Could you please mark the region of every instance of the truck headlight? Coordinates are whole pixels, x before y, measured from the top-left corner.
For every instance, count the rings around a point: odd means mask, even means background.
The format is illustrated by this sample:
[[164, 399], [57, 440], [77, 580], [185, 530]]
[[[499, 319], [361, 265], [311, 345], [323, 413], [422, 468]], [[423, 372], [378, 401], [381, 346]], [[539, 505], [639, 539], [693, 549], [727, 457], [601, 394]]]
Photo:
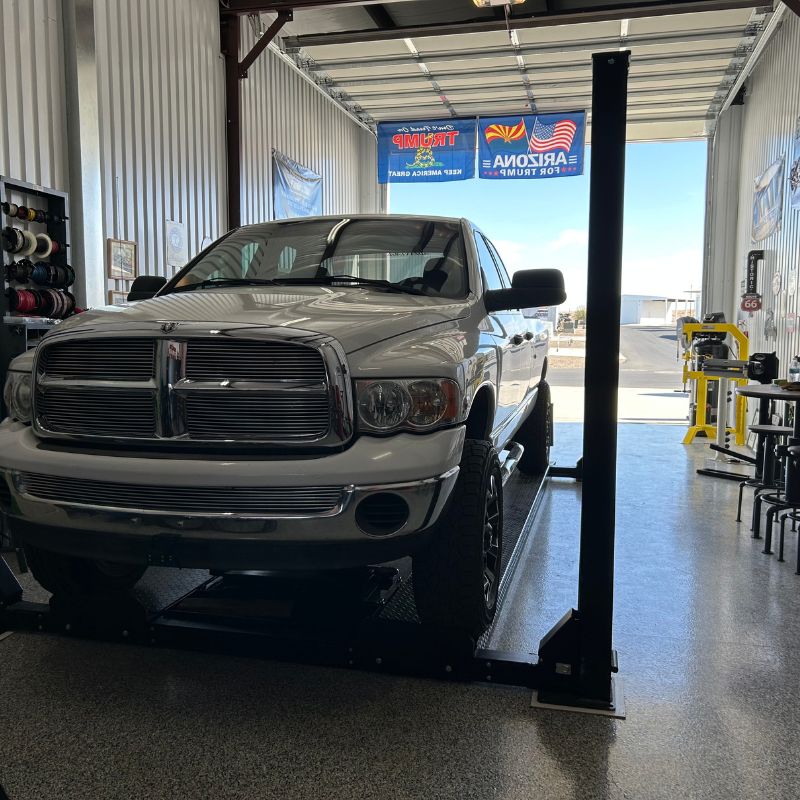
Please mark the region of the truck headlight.
[[359, 380], [355, 383], [360, 424], [364, 430], [378, 432], [391, 432], [403, 429], [419, 431], [457, 422], [460, 414], [460, 391], [457, 383], [451, 379], [437, 378], [419, 378], [415, 379], [379, 380]]
[[31, 373], [25, 372], [9, 371], [7, 375], [3, 396], [4, 404], [9, 416], [13, 419], [27, 424], [31, 422], [32, 410], [32, 384]]

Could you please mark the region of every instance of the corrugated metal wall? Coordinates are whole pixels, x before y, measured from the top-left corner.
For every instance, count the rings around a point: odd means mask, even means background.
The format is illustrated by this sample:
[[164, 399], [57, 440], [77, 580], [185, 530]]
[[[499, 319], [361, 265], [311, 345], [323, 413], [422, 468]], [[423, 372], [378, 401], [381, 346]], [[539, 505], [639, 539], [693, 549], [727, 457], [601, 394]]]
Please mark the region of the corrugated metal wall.
[[[268, 48], [250, 70], [248, 79], [241, 81], [242, 179], [242, 224], [272, 220], [272, 148], [277, 149], [322, 176], [324, 214], [376, 212], [380, 210], [380, 194], [377, 182], [376, 139], [370, 131], [356, 122], [280, 55]], [[240, 58], [249, 51], [256, 39], [248, 18], [242, 18]]]
[[[166, 262], [165, 221], [170, 220], [185, 224], [190, 258], [199, 251], [205, 237], [217, 238], [226, 228], [224, 64], [220, 54], [218, 0], [95, 0], [95, 15], [100, 124], [104, 237], [136, 241], [140, 274], [173, 275]], [[109, 288], [124, 289], [110, 281]]]
[[[740, 282], [744, 279], [747, 253], [752, 249], [763, 249], [766, 257], [759, 276], [759, 290], [763, 296], [763, 310], [750, 316], [741, 314], [749, 330], [752, 352], [777, 350], [784, 376], [792, 356], [800, 351], [800, 338], [796, 316], [798, 312], [798, 268], [800, 260], [800, 210], [791, 209], [788, 177], [791, 164], [793, 139], [800, 109], [800, 19], [790, 13], [769, 43], [748, 81], [742, 126], [736, 255], [735, 264], [728, 267], [735, 271], [737, 296], [741, 293]], [[751, 242], [754, 187], [756, 179], [781, 156], [785, 157], [785, 171], [782, 228], [762, 242]], [[781, 289], [776, 295], [773, 291], [773, 279], [777, 272], [781, 275]], [[774, 319], [776, 333], [766, 330], [770, 316]]]
[[63, 43], [63, 36], [60, 0], [0, 0], [0, 41], [2, 52], [3, 69], [0, 73], [0, 174], [63, 191], [68, 190]]

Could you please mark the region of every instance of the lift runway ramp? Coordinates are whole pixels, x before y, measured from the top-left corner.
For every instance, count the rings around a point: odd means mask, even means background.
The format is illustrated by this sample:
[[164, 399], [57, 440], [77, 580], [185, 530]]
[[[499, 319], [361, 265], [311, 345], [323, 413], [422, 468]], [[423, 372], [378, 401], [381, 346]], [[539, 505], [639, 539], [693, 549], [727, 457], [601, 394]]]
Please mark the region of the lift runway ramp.
[[[22, 599], [0, 611], [0, 630], [38, 630], [119, 642], [239, 654], [273, 659], [462, 680], [481, 680], [535, 687], [536, 662], [533, 655], [500, 653], [488, 649], [494, 628], [490, 628], [476, 642], [461, 632], [429, 628], [420, 624], [414, 603], [411, 558], [378, 567], [312, 576], [297, 576], [238, 573], [212, 576], [207, 571], [152, 567], [130, 595], [108, 603], [78, 605], [47, 596], [28, 574], [19, 576], [25, 591]], [[547, 488], [547, 478], [515, 474], [505, 484], [502, 570], [496, 621], [503, 616], [503, 602], [516, 575], [521, 552], [535, 531], [535, 514]]]

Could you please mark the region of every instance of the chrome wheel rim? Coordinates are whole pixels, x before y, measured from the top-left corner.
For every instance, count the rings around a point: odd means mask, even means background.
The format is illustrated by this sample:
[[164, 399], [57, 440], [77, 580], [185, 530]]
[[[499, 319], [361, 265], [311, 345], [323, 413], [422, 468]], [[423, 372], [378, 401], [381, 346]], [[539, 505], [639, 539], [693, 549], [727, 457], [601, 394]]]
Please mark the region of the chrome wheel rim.
[[501, 525], [500, 491], [497, 478], [494, 471], [489, 477], [486, 493], [483, 526], [483, 592], [486, 609], [490, 611], [494, 609], [497, 599], [500, 569], [500, 547]]

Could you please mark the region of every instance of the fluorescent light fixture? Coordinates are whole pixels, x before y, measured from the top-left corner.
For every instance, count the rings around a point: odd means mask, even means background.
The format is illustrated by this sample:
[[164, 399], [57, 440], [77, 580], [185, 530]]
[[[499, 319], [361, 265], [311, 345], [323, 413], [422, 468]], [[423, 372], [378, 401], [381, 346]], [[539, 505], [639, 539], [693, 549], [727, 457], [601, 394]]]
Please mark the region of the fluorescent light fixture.
[[526, 0], [473, 0], [474, 5], [480, 8], [483, 8], [497, 6], [516, 5], [524, 3]]

